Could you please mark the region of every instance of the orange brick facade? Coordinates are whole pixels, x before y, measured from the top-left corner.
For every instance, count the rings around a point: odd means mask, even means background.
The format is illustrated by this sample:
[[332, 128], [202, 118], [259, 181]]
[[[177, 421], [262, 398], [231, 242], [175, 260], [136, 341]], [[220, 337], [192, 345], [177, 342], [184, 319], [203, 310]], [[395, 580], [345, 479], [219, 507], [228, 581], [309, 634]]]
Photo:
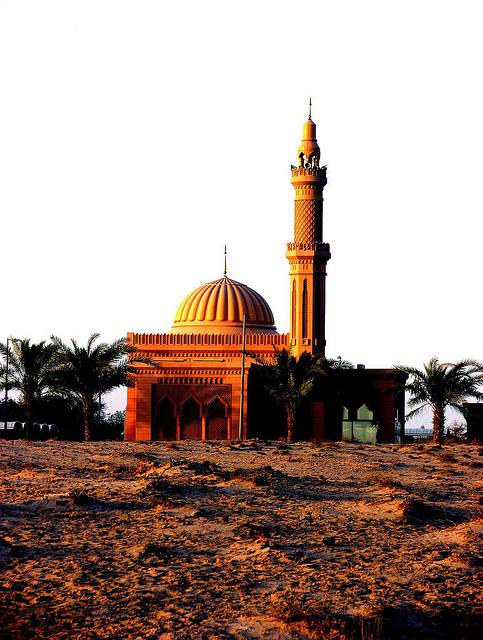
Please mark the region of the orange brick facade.
[[[226, 433], [225, 437], [235, 439], [239, 437], [242, 355], [242, 331], [237, 333], [143, 334], [128, 333], [128, 339], [144, 354], [148, 355], [156, 362], [157, 368], [147, 367], [138, 371], [135, 387], [128, 389], [125, 440], [143, 440], [158, 439], [162, 427], [160, 419], [164, 416], [167, 423], [171, 418], [167, 402], [171, 404], [174, 427], [174, 437], [165, 437], [161, 439], [183, 439], [183, 434], [189, 433], [192, 439], [220, 439], [210, 437], [210, 432], [219, 434]], [[252, 353], [268, 358], [273, 352], [273, 343], [280, 348], [288, 345], [288, 335], [273, 333], [246, 333], [246, 349]], [[242, 438], [247, 438], [247, 394], [245, 392], [242, 431]], [[245, 372], [245, 390], [248, 390], [248, 378], [252, 359], [247, 357]], [[224, 416], [219, 415], [222, 406]]]

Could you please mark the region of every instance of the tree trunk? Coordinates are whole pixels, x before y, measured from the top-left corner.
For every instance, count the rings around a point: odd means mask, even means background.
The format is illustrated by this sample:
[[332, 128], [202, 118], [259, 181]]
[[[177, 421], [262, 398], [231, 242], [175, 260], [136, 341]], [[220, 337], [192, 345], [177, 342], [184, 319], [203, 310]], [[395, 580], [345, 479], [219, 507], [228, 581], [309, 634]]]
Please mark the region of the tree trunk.
[[30, 401], [31, 400], [24, 399], [24, 403], [25, 421], [29, 423], [32, 419], [32, 405]]
[[287, 406], [286, 410], [287, 414], [287, 443], [292, 443], [294, 439], [294, 429], [295, 417], [295, 413], [292, 407]]
[[91, 425], [92, 409], [91, 405], [87, 402], [83, 402], [82, 405], [83, 418], [84, 430], [84, 441], [91, 441]]
[[433, 435], [434, 443], [439, 445], [443, 443], [445, 421], [444, 408], [438, 407], [433, 410]]
[[24, 437], [28, 440], [33, 439], [32, 426], [32, 405], [29, 398], [24, 397], [24, 401], [25, 423], [25, 428]]

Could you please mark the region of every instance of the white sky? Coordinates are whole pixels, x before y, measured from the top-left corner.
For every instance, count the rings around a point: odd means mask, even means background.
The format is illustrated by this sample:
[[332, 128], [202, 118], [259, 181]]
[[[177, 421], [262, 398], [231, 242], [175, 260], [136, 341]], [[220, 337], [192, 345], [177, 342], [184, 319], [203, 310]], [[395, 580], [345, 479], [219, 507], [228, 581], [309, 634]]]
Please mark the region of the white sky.
[[[178, 303], [193, 287], [222, 275], [224, 242], [229, 246], [229, 276], [251, 285], [269, 300], [280, 331], [288, 330], [288, 264], [284, 256], [286, 242], [292, 239], [293, 197], [290, 176], [310, 95], [324, 163], [328, 164], [324, 227], [333, 257], [328, 266], [327, 353], [380, 368], [403, 362], [419, 366], [434, 353], [446, 362], [468, 356], [483, 359], [482, 322], [483, 139], [482, 36], [483, 5], [479, 0], [353, 1], [161, 2], [0, 0], [0, 259], [4, 266], [0, 315], [0, 334], [41, 339], [53, 334], [83, 340], [95, 330], [107, 341], [131, 331], [168, 331]], [[112, 407], [122, 406], [123, 394], [116, 394]]]

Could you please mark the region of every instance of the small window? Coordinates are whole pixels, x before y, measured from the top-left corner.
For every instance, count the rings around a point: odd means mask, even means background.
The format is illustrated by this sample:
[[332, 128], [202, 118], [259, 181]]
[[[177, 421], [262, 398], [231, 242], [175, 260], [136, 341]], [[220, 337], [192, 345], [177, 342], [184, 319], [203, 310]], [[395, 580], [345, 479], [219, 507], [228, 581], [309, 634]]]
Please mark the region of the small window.
[[368, 405], [363, 405], [357, 409], [357, 420], [368, 420], [372, 421], [374, 416], [373, 417], [373, 412], [366, 406]]

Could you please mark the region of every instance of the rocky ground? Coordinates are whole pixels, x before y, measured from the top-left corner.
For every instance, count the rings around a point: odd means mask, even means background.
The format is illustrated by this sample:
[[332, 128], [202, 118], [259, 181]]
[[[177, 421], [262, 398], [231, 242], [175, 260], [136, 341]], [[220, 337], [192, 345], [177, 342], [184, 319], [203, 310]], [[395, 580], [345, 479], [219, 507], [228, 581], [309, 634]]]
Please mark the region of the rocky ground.
[[482, 519], [478, 494], [483, 463], [480, 449], [470, 445], [387, 445], [243, 443], [91, 443], [0, 441], [0, 639], [102, 639], [119, 640], [259, 638], [278, 639], [477, 638], [479, 621]]

